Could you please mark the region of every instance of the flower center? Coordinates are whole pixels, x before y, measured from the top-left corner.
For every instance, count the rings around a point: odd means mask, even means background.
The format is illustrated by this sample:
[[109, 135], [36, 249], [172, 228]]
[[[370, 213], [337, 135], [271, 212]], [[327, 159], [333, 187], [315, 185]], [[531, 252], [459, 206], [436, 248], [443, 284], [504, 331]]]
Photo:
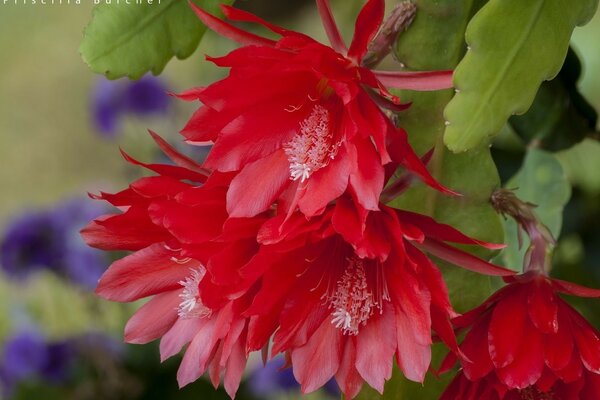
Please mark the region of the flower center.
[[335, 291], [329, 298], [329, 307], [333, 309], [331, 323], [346, 335], [357, 335], [361, 325], [365, 325], [368, 320], [376, 308], [382, 313], [383, 300], [389, 300], [389, 296], [384, 288], [377, 297], [370, 289], [368, 277], [364, 267], [364, 261], [356, 257], [348, 258], [348, 265], [341, 278], [336, 284]]
[[330, 113], [326, 108], [320, 105], [315, 105], [311, 113], [305, 120], [300, 123], [300, 132], [284, 145], [284, 151], [288, 158], [290, 171], [290, 179], [295, 181], [299, 180], [303, 182], [310, 177], [312, 173], [328, 165], [331, 160], [335, 158], [339, 147], [341, 143], [331, 143], [333, 138], [331, 131]]
[[179, 282], [183, 289], [180, 295], [181, 301], [178, 307], [178, 314], [180, 318], [187, 319], [208, 317], [211, 313], [210, 309], [203, 305], [199, 297], [199, 284], [203, 278], [206, 272], [205, 268], [201, 266], [196, 269], [190, 269], [191, 275], [184, 280]]

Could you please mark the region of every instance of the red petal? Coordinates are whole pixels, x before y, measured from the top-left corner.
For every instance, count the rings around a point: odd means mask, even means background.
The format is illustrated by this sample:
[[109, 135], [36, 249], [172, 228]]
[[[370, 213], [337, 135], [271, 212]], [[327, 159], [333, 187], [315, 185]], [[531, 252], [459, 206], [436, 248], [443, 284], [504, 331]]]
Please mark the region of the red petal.
[[568, 310], [563, 307], [562, 300], [558, 312], [558, 328], [556, 332], [544, 335], [544, 352], [546, 365], [555, 372], [566, 368], [572, 357], [574, 345], [570, 321], [568, 314]]
[[342, 54], [347, 54], [347, 48], [342, 38], [331, 11], [329, 3], [329, 0], [316, 0], [317, 7], [321, 17], [325, 30], [333, 49]]
[[397, 363], [407, 379], [417, 382], [423, 382], [431, 361], [431, 341], [430, 294], [428, 290], [420, 284], [410, 271], [404, 268], [404, 273], [389, 278], [390, 292], [396, 313], [397, 346]]
[[[536, 383], [542, 375], [544, 364], [544, 357], [542, 339], [542, 335], [528, 322], [524, 329], [523, 336], [520, 345], [516, 352], [517, 353], [514, 361], [505, 367], [497, 370], [498, 378], [506, 385], [511, 388], [523, 389]], [[504, 322], [508, 324], [507, 328], [511, 332], [519, 328], [513, 325], [511, 320]], [[505, 340], [510, 340], [510, 333], [508, 336]], [[509, 333], [505, 329], [505, 334]], [[520, 306], [523, 307], [523, 302]]]
[[310, 217], [319, 213], [326, 207], [328, 203], [341, 196], [346, 190], [348, 186], [349, 176], [351, 169], [351, 164], [344, 146], [341, 146], [334, 160], [331, 161], [329, 165], [317, 171], [308, 178], [305, 190], [301, 185], [299, 190], [303, 190], [302, 196], [298, 202], [298, 206], [303, 214]]
[[224, 14], [229, 20], [246, 22], [257, 23], [278, 34], [283, 36], [292, 35], [296, 35], [308, 38], [307, 36], [295, 31], [291, 31], [270, 23], [255, 15], [245, 11], [226, 5], [221, 4], [220, 7]]
[[242, 30], [227, 23], [203, 10], [197, 6], [190, 0], [189, 4], [192, 8], [200, 20], [209, 28], [222, 36], [226, 37], [242, 45], [256, 45], [275, 46], [276, 42]]
[[531, 320], [538, 330], [544, 333], [556, 333], [558, 329], [558, 307], [555, 301], [555, 296], [549, 283], [544, 279], [540, 280], [535, 280], [530, 286], [530, 291], [527, 304]]
[[356, 353], [354, 338], [349, 338], [343, 341], [345, 343], [340, 366], [336, 375], [336, 380], [341, 390], [348, 399], [353, 399], [360, 391], [363, 385], [363, 380], [355, 367]]
[[525, 286], [519, 290], [508, 294], [497, 303], [492, 312], [492, 317], [489, 329], [489, 349], [491, 358], [496, 368], [504, 367], [514, 362], [519, 357], [518, 353], [524, 338], [527, 334], [526, 329], [531, 326], [528, 321], [527, 306], [527, 292]]
[[402, 210], [395, 210], [399, 217], [401, 222], [405, 222], [414, 225], [420, 230], [424, 232], [427, 237], [440, 241], [464, 244], [473, 244], [485, 247], [489, 249], [501, 249], [507, 246], [503, 244], [494, 244], [478, 240], [465, 235], [456, 229], [448, 225], [439, 223], [429, 216]]
[[145, 344], [161, 337], [171, 328], [178, 318], [177, 308], [181, 300], [179, 296], [182, 291], [175, 291], [163, 293], [157, 295], [144, 305], [130, 318], [125, 327], [125, 342], [135, 344]]
[[190, 180], [196, 182], [205, 182], [207, 177], [204, 173], [199, 173], [182, 167], [164, 164], [147, 164], [136, 160], [122, 150], [121, 153], [125, 159], [127, 161], [132, 164], [144, 167], [160, 175], [167, 176], [175, 179], [186, 180]]
[[484, 377], [493, 370], [494, 366], [490, 357], [488, 335], [491, 317], [491, 312], [476, 323], [470, 331], [466, 335], [461, 346], [461, 349], [469, 361], [462, 361], [465, 376], [470, 380], [476, 381]]
[[181, 288], [179, 282], [187, 277], [190, 273], [190, 268], [198, 267], [199, 263], [193, 261], [183, 265], [171, 259], [175, 253], [166, 249], [163, 244], [155, 244], [114, 262], [100, 279], [96, 292], [100, 296], [113, 301], [129, 302], [152, 295]]
[[383, 392], [385, 381], [390, 379], [392, 374], [393, 361], [393, 357], [397, 347], [394, 312], [394, 308], [389, 302], [385, 302], [381, 315], [376, 314], [370, 317], [366, 325], [362, 326], [356, 340], [356, 369], [368, 384], [382, 394]]
[[582, 361], [587, 370], [596, 374], [600, 374], [600, 334], [578, 313], [573, 309], [569, 309], [572, 322], [572, 332]]
[[208, 176], [211, 173], [193, 160], [186, 156], [180, 153], [167, 142], [154, 132], [150, 130], [149, 132], [154, 140], [162, 151], [166, 155], [177, 165], [183, 168]]
[[515, 275], [514, 271], [492, 264], [468, 253], [432, 239], [426, 239], [421, 243], [416, 246], [418, 247], [422, 247], [424, 250], [441, 259], [449, 262], [465, 269], [482, 274], [493, 276], [506, 276]]
[[358, 16], [355, 26], [355, 31], [353, 39], [348, 52], [348, 57], [353, 59], [360, 63], [366, 52], [369, 44], [377, 33], [383, 20], [385, 9], [385, 4], [384, 0], [369, 0], [363, 7]]
[[274, 201], [281, 193], [285, 186], [289, 181], [289, 175], [288, 162], [285, 154], [283, 150], [279, 150], [264, 158], [247, 165], [233, 180], [227, 194], [227, 211], [231, 217], [252, 217], [266, 210], [272, 205]]
[[384, 169], [381, 163], [380, 158], [370, 139], [352, 141], [355, 146], [348, 146], [351, 150], [351, 156], [356, 158], [350, 175], [350, 186], [358, 202], [367, 210], [378, 210], [379, 200], [384, 184]]
[[438, 182], [429, 172], [419, 157], [414, 152], [408, 141], [406, 133], [403, 129], [397, 129], [388, 147], [388, 150], [392, 160], [402, 165], [408, 170], [420, 178], [426, 184], [442, 193], [450, 195], [460, 195], [457, 193], [447, 188]]
[[589, 298], [595, 298], [600, 297], [600, 289], [596, 289], [584, 287], [573, 283], [557, 279], [551, 279], [552, 284], [555, 289], [563, 293], [575, 296]]
[[452, 69], [445, 71], [428, 71], [410, 72], [388, 71], [373, 71], [378, 80], [385, 86], [389, 88], [393, 88], [423, 91], [430, 91], [443, 89], [447, 89], [453, 87], [452, 79], [453, 73]]
[[320, 326], [313, 334], [304, 346], [291, 350], [291, 355], [294, 375], [296, 379], [301, 385], [301, 389], [303, 393], [307, 393], [317, 390], [333, 377], [339, 368], [341, 356], [341, 333], [331, 324], [325, 321]]

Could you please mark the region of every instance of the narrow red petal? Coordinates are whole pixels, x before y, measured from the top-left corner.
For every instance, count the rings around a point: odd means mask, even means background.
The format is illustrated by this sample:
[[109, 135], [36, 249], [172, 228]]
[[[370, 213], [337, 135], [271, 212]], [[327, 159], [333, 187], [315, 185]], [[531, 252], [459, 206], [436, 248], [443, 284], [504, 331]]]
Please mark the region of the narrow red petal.
[[574, 283], [561, 280], [557, 279], [551, 279], [552, 284], [555, 289], [563, 293], [575, 296], [589, 298], [596, 298], [600, 297], [600, 289], [595, 289], [582, 286]]
[[340, 33], [331, 11], [329, 0], [316, 0], [317, 6], [319, 12], [327, 35], [329, 39], [333, 49], [342, 54], [347, 54], [347, 47]]
[[254, 45], [275, 46], [276, 42], [242, 30], [208, 13], [196, 5], [190, 0], [189, 4], [192, 8], [200, 20], [209, 28], [222, 36], [226, 37], [242, 45]]
[[360, 12], [356, 21], [354, 36], [348, 52], [348, 56], [360, 64], [367, 51], [368, 46], [377, 33], [383, 20], [385, 9], [385, 4], [384, 0], [369, 0], [364, 6]]
[[430, 71], [408, 72], [384, 71], [373, 71], [378, 80], [386, 87], [391, 88], [403, 89], [421, 91], [431, 91], [452, 88], [453, 86], [452, 80], [453, 72], [451, 69], [446, 71]]
[[515, 271], [504, 268], [488, 262], [473, 255], [438, 241], [430, 239], [426, 239], [421, 243], [416, 245], [435, 256], [465, 269], [482, 274], [493, 276], [507, 276], [514, 275]]

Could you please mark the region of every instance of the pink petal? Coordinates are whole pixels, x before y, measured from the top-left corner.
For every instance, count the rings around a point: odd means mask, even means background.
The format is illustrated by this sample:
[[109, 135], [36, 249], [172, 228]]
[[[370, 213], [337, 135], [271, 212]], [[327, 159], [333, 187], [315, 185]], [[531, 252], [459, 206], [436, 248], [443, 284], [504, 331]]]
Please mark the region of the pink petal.
[[383, 20], [385, 9], [385, 4], [384, 0], [369, 0], [363, 7], [358, 16], [355, 26], [355, 31], [353, 39], [348, 52], [348, 56], [360, 63], [367, 51], [367, 47], [377, 33]]
[[231, 399], [234, 399], [237, 391], [246, 365], [247, 359], [244, 348], [243, 342], [239, 341], [235, 343], [231, 353], [227, 361], [224, 379], [224, 388]]
[[345, 397], [352, 400], [360, 391], [364, 382], [362, 378], [355, 367], [356, 359], [355, 338], [349, 338], [344, 341], [344, 347], [340, 366], [336, 375], [336, 380]]
[[279, 150], [266, 157], [248, 165], [234, 178], [227, 194], [227, 211], [231, 217], [252, 217], [266, 210], [272, 205], [274, 201], [281, 193], [285, 186], [289, 181], [289, 171], [287, 167], [288, 163], [286, 156], [283, 150]]
[[197, 319], [178, 319], [172, 327], [162, 338], [160, 342], [160, 348], [161, 362], [162, 362], [180, 352], [182, 348], [192, 340], [196, 334], [206, 322], [206, 319]]
[[303, 393], [307, 393], [317, 390], [330, 380], [338, 370], [341, 359], [341, 332], [325, 320], [312, 335], [308, 341], [304, 346], [298, 348], [292, 349], [291, 354], [294, 375], [296, 379], [301, 385], [301, 389]]
[[155, 244], [114, 262], [100, 279], [96, 292], [100, 296], [113, 301], [129, 302], [152, 295], [181, 288], [179, 281], [183, 280], [190, 274], [190, 270], [199, 266], [198, 262], [190, 262], [184, 265], [171, 259], [175, 253], [166, 249], [163, 244]]
[[218, 339], [214, 333], [217, 321], [213, 318], [205, 319], [203, 324], [196, 334], [186, 350], [177, 373], [177, 380], [180, 388], [198, 379], [205, 371], [210, 360], [212, 359], [214, 346], [217, 344]]
[[382, 394], [383, 392], [385, 381], [390, 379], [392, 375], [393, 357], [397, 347], [394, 312], [393, 306], [389, 302], [385, 302], [382, 313], [371, 316], [366, 325], [362, 326], [356, 339], [356, 369], [368, 384]]
[[372, 71], [377, 78], [385, 87], [421, 91], [429, 91], [452, 88], [453, 86], [452, 80], [453, 72], [451, 69], [446, 71], [429, 71], [409, 72], [387, 71]]
[[163, 293], [157, 295], [144, 305], [130, 318], [125, 327], [125, 342], [135, 344], [145, 344], [161, 337], [171, 328], [178, 318], [177, 308], [181, 300], [179, 297], [181, 291], [175, 291]]
[[233, 26], [210, 14], [197, 6], [191, 1], [188, 2], [200, 20], [209, 28], [222, 36], [226, 37], [242, 45], [254, 45], [275, 46], [276, 42], [242, 30]]
[[325, 30], [333, 49], [340, 53], [345, 55], [348, 51], [343, 39], [342, 38], [332, 14], [331, 9], [329, 4], [329, 0], [316, 0], [317, 7], [321, 17]]

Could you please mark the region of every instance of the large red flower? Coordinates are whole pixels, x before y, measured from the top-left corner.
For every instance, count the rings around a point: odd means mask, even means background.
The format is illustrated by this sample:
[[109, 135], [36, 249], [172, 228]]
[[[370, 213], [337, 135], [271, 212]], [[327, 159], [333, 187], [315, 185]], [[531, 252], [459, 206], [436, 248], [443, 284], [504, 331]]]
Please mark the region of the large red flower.
[[234, 299], [208, 305], [203, 303], [199, 294], [199, 284], [205, 280], [216, 279], [228, 272], [221, 266], [235, 267], [235, 260], [243, 264], [245, 255], [252, 254], [258, 247], [256, 240], [257, 231], [264, 221], [264, 217], [256, 217], [249, 221], [229, 219], [225, 209], [226, 192], [231, 176], [216, 173], [206, 178], [206, 171], [193, 161], [179, 154], [154, 134], [158, 143], [177, 165], [144, 164], [125, 156], [130, 162], [143, 165], [160, 175], [138, 179], [127, 189], [115, 194], [102, 193], [99, 197], [122, 209], [120, 213], [104, 216], [90, 223], [82, 232], [84, 239], [92, 246], [107, 250], [129, 250], [133, 253], [113, 263], [100, 280], [96, 291], [100, 296], [113, 301], [129, 302], [153, 296], [129, 321], [125, 330], [125, 340], [131, 343], [147, 343], [161, 337], [160, 351], [162, 360], [171, 357], [187, 345], [182, 363], [178, 372], [178, 383], [183, 386], [195, 380], [207, 370], [215, 387], [223, 374], [225, 388], [232, 398], [238, 387], [247, 359], [246, 344], [248, 321], [242, 314], [252, 299], [252, 292], [247, 292]]
[[[462, 369], [441, 398], [445, 400], [463, 400], [470, 399], [485, 400], [518, 399], [584, 400], [600, 398], [600, 334], [574, 309], [558, 296], [558, 292], [583, 297], [600, 297], [600, 291], [582, 287], [571, 283], [549, 278], [538, 272], [531, 271], [521, 276], [505, 278], [509, 284], [490, 297], [483, 305], [455, 319], [454, 323], [460, 329], [470, 329], [460, 347], [464, 356], [461, 361]], [[457, 356], [451, 353], [444, 363], [443, 369], [451, 367]]]
[[341, 197], [319, 216], [309, 219], [297, 212], [288, 217], [284, 214], [268, 220], [259, 231], [258, 240], [262, 245], [257, 255], [236, 274], [231, 274], [231, 281], [218, 290], [201, 291], [203, 300], [213, 302], [212, 296], [234, 299], [250, 287], [257, 291], [251, 305], [244, 313], [250, 318], [248, 334], [248, 351], [266, 349], [272, 336], [273, 354], [286, 353], [304, 393], [316, 390], [334, 376], [347, 397], [352, 398], [358, 393], [364, 381], [381, 392], [385, 381], [391, 377], [394, 356], [405, 375], [410, 379], [422, 382], [430, 363], [431, 329], [435, 331], [450, 348], [458, 351], [449, 319], [455, 315], [449, 302], [446, 288], [439, 271], [422, 251], [429, 251], [441, 258], [477, 272], [506, 276], [512, 272], [492, 265], [445, 243], [449, 242], [497, 247], [467, 237], [446, 225], [439, 224], [428, 217], [379, 205], [381, 211], [369, 212], [364, 227], [347, 197]]
[[[350, 189], [357, 204], [368, 210], [377, 210], [384, 183], [384, 165], [393, 161], [411, 170], [437, 189], [447, 191], [432, 178], [408, 144], [405, 132], [392, 124], [380, 107], [398, 110], [404, 108], [384, 87], [388, 86], [419, 90], [432, 90], [451, 87], [451, 71], [416, 73], [377, 72], [360, 65], [369, 44], [380, 28], [384, 13], [384, 0], [369, 0], [358, 16], [354, 38], [347, 49], [333, 20], [327, 0], [317, 2], [333, 48], [322, 44], [303, 34], [272, 25], [246, 12], [223, 5], [222, 10], [230, 20], [259, 23], [282, 37], [276, 41], [243, 31], [195, 7], [196, 13], [207, 26], [244, 46], [223, 57], [209, 59], [219, 66], [230, 68], [229, 76], [205, 88], [191, 90], [179, 96], [188, 100], [200, 100], [202, 105], [181, 132], [190, 143], [215, 143], [204, 165], [216, 171], [227, 172], [240, 171], [232, 182], [227, 195], [227, 210], [232, 217], [250, 217], [265, 211], [279, 198], [292, 213], [297, 207], [308, 217], [322, 212], [328, 203]], [[393, 144], [393, 152], [386, 149]]]

